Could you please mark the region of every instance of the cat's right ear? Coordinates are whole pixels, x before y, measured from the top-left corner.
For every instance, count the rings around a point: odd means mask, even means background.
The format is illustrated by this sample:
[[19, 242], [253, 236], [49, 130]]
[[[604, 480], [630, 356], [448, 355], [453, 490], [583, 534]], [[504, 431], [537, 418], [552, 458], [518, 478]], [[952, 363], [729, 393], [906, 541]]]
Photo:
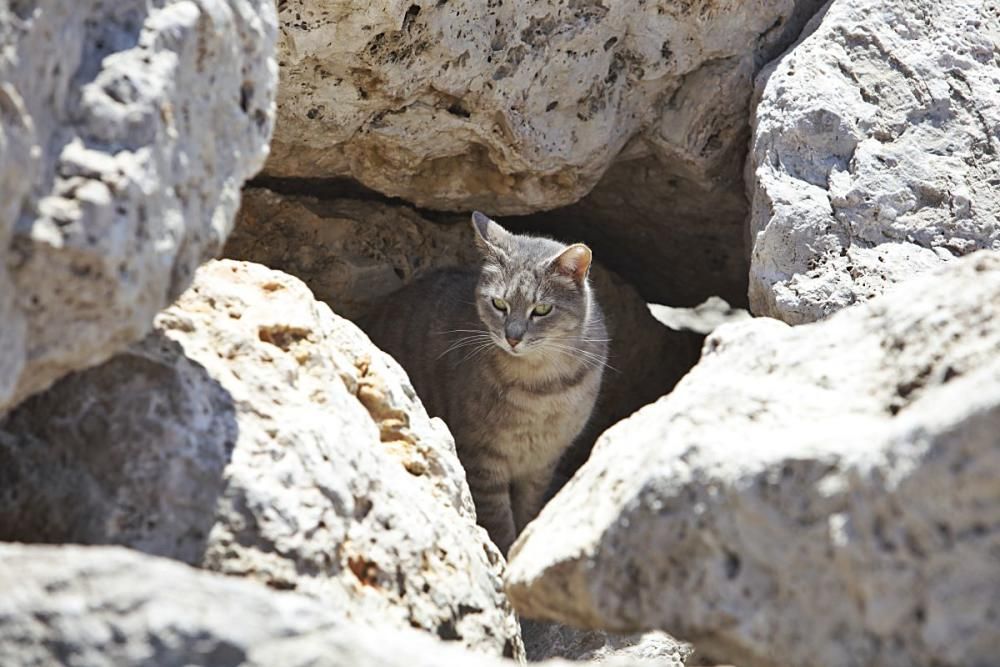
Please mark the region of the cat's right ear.
[[504, 254], [501, 248], [502, 242], [511, 234], [502, 227], [484, 214], [478, 211], [474, 211], [471, 218], [473, 228], [475, 232], [477, 246], [485, 253], [489, 253], [502, 258]]

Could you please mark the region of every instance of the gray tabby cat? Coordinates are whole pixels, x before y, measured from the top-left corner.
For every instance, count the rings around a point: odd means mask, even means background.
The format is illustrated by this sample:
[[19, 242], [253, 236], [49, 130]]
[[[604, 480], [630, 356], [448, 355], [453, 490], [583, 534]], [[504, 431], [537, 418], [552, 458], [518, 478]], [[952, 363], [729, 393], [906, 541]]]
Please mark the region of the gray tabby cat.
[[548, 239], [514, 235], [478, 211], [471, 216], [483, 262], [478, 270], [447, 269], [434, 272], [392, 295], [362, 323], [374, 342], [403, 365], [429, 413], [444, 419], [454, 435], [460, 460], [465, 468], [481, 525], [485, 527], [496, 545], [506, 554], [517, 533], [538, 513], [558, 459], [583, 429], [595, 404], [607, 356], [608, 340], [602, 313], [587, 281], [592, 251], [582, 244], [566, 245]]

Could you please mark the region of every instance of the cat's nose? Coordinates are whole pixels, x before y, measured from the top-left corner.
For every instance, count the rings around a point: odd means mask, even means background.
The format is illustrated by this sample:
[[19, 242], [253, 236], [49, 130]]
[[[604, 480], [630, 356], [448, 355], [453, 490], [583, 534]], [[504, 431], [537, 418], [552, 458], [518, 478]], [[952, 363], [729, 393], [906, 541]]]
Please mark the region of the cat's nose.
[[509, 336], [506, 336], [506, 340], [512, 349], [516, 347], [521, 341], [522, 339]]

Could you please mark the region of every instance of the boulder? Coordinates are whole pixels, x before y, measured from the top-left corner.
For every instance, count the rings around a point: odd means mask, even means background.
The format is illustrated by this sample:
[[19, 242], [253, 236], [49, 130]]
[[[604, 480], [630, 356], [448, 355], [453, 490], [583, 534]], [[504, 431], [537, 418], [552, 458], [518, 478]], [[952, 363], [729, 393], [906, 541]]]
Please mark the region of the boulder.
[[936, 0], [843, 0], [831, 3], [792, 50], [762, 72], [757, 81], [752, 121], [753, 134], [746, 179], [751, 211], [752, 252], [749, 290], [751, 310], [795, 324], [818, 320], [846, 306], [875, 297], [892, 286], [977, 249], [1000, 249], [1000, 20], [995, 3], [966, 0], [955, 2]]
[[427, 208], [467, 211], [477, 207], [493, 215], [522, 214], [571, 204], [586, 195], [616, 158], [657, 157], [674, 176], [694, 174], [705, 183], [745, 151], [747, 103], [759, 60], [789, 44], [820, 0], [764, 0], [752, 4], [711, 0], [684, 3], [539, 1], [530, 3], [417, 0], [379, 0], [360, 5], [349, 0], [290, 0], [281, 3], [279, 53], [282, 75], [277, 129], [266, 173], [276, 177], [351, 177], [371, 188]]
[[216, 260], [199, 269], [193, 286], [156, 318], [154, 332], [104, 364], [73, 375], [18, 407], [0, 425], [0, 540], [124, 545], [223, 573], [309, 594], [355, 621], [424, 630], [485, 653], [523, 657], [517, 622], [501, 590], [502, 557], [475, 522], [474, 506], [450, 435], [441, 421], [428, 418], [402, 370], [349, 322], [337, 317], [297, 279], [255, 264]]
[[172, 0], [154, 5], [136, 0], [111, 3], [96, 0], [0, 3], [0, 322], [0, 413], [69, 372], [99, 363], [150, 330], [153, 316], [187, 287], [197, 266], [220, 251], [238, 207], [240, 187], [263, 165], [274, 120], [277, 68], [274, 56], [278, 20], [272, 2], [265, 0]]
[[615, 635], [596, 630], [582, 630], [556, 623], [533, 621], [525, 619], [521, 622], [522, 635], [528, 660], [533, 663], [553, 658], [563, 658], [577, 662], [585, 662], [592, 665], [603, 664], [611, 660], [623, 660], [628, 658], [648, 660], [659, 667], [683, 667], [694, 651], [692, 647], [661, 632], [627, 635]]
[[136, 665], [197, 665], [207, 667], [269, 667], [275, 665], [329, 667], [512, 667], [515, 663], [464, 651], [412, 630], [347, 622], [337, 609], [301, 594], [271, 590], [257, 583], [200, 571], [181, 564], [116, 547], [0, 545], [0, 664], [27, 667], [45, 667], [55, 664], [83, 664], [95, 667], [116, 667]]
[[[480, 257], [467, 216], [437, 216], [433, 222], [407, 206], [354, 199], [319, 199], [308, 196], [283, 194], [264, 188], [247, 188], [236, 226], [224, 250], [226, 257], [257, 262], [293, 274], [307, 283], [317, 296], [344, 317], [359, 318], [379, 300], [433, 269], [478, 263]], [[669, 391], [697, 360], [703, 335], [679, 327], [667, 328], [655, 320], [636, 291], [613, 273], [595, 265], [592, 275], [600, 301], [608, 318], [612, 356], [595, 417], [561, 469], [561, 478], [567, 478], [585, 459], [596, 436], [610, 425]], [[601, 248], [595, 248], [595, 257], [601, 258]]]
[[513, 545], [506, 588], [517, 610], [524, 615], [619, 632], [661, 629], [690, 642], [716, 659], [739, 665], [990, 665], [1000, 652], [1000, 570], [996, 566], [1000, 545], [1000, 357], [1000, 254], [983, 251], [911, 280], [887, 294], [813, 324], [793, 327], [767, 317], [723, 325], [707, 338], [701, 362], [668, 395], [603, 433], [590, 459]]

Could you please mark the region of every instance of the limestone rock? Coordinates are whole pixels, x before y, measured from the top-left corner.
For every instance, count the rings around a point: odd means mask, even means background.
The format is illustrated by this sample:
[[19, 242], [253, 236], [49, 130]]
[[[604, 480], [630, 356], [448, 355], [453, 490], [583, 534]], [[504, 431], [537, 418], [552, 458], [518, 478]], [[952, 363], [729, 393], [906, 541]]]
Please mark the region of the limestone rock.
[[525, 620], [521, 624], [527, 657], [531, 663], [552, 658], [562, 658], [594, 665], [603, 664], [610, 660], [633, 658], [648, 660], [659, 667], [683, 667], [692, 653], [691, 647], [661, 632], [619, 636], [595, 630], [581, 630], [560, 624]]
[[265, 171], [273, 177], [351, 177], [382, 193], [403, 198], [422, 207], [467, 211], [477, 207], [493, 215], [520, 214], [571, 204], [587, 194], [615, 159], [654, 156], [667, 167], [666, 177], [694, 175], [707, 184], [745, 151], [747, 102], [759, 60], [791, 41], [820, 0], [764, 0], [753, 3], [706, 0], [685, 3], [536, 1], [531, 3], [418, 0], [378, 0], [361, 4], [347, 0], [287, 0], [280, 9], [282, 86], [273, 152]]
[[[142, 665], [190, 665], [218, 667], [511, 667], [517, 663], [467, 651], [414, 631], [380, 624], [357, 624], [345, 620], [338, 610], [301, 594], [270, 590], [260, 584], [196, 570], [181, 564], [114, 547], [7, 545], [0, 546], [0, 664], [24, 667], [45, 667], [68, 662], [96, 667], [127, 667]], [[625, 656], [600, 663], [606, 667], [663, 667], [665, 663]], [[578, 664], [557, 660], [539, 663], [539, 667], [570, 667]]]
[[238, 207], [240, 186], [263, 165], [274, 119], [277, 67], [274, 58], [278, 20], [271, 0], [171, 0], [153, 5], [145, 1], [39, 0], [0, 4], [0, 323], [0, 412], [71, 371], [99, 363], [150, 330], [153, 316], [188, 286], [195, 268], [220, 250]]
[[[247, 188], [236, 226], [223, 252], [231, 258], [257, 262], [292, 274], [304, 280], [317, 295], [345, 317], [359, 317], [379, 300], [427, 272], [440, 267], [474, 264], [479, 258], [467, 216], [447, 216], [435, 223], [405, 206], [349, 199], [322, 200], [306, 196], [283, 195], [263, 188]], [[600, 301], [608, 317], [609, 331], [612, 342], [610, 364], [595, 418], [561, 470], [566, 478], [584, 461], [595, 437], [607, 427], [669, 391], [697, 359], [703, 335], [666, 328], [655, 320], [636, 291], [612, 273], [595, 265], [593, 277]], [[595, 257], [600, 260], [601, 248], [595, 248]]]
[[100, 366], [71, 376], [15, 409], [0, 426], [0, 540], [117, 544], [312, 595], [356, 621], [420, 628], [486, 653], [523, 655], [517, 623], [501, 590], [502, 558], [475, 522], [473, 504], [450, 435], [440, 420], [429, 420], [402, 370], [349, 322], [336, 316], [297, 279], [253, 264], [218, 260], [199, 269], [194, 285], [156, 318], [155, 332]]
[[517, 610], [526, 615], [621, 632], [658, 628], [689, 641], [717, 659], [740, 665], [990, 665], [1000, 650], [995, 620], [1000, 616], [1000, 524], [996, 521], [1000, 500], [1000, 255], [983, 251], [911, 281], [888, 294], [814, 324], [793, 328], [773, 319], [757, 319], [721, 326], [707, 339], [702, 360], [670, 394], [604, 433], [587, 463], [528, 528], [512, 549], [507, 589]]
[[180, 665], [271, 667], [275, 665], [329, 667], [511, 667], [515, 663], [467, 652], [414, 631], [382, 625], [361, 625], [345, 621], [337, 609], [300, 594], [270, 590], [260, 584], [192, 569], [181, 564], [114, 547], [0, 545], [0, 664], [45, 667], [56, 664], [84, 664], [89, 666]]
[[476, 262], [478, 256], [466, 216], [450, 216], [436, 225], [407, 206], [349, 198], [323, 199], [307, 196], [286, 195], [265, 188], [249, 187], [245, 191], [234, 229], [223, 251], [226, 257], [255, 262], [286, 272], [305, 281], [318, 299], [326, 302], [341, 316], [356, 320], [381, 299], [430, 270]]
[[1000, 55], [1000, 11], [995, 3], [967, 0], [948, 2], [941, 0], [844, 0], [833, 3], [812, 28], [812, 33], [759, 77], [754, 108], [752, 148], [747, 170], [753, 241], [749, 291], [752, 311], [795, 324], [817, 320], [848, 305], [874, 297], [895, 284], [979, 248], [1000, 249]]

